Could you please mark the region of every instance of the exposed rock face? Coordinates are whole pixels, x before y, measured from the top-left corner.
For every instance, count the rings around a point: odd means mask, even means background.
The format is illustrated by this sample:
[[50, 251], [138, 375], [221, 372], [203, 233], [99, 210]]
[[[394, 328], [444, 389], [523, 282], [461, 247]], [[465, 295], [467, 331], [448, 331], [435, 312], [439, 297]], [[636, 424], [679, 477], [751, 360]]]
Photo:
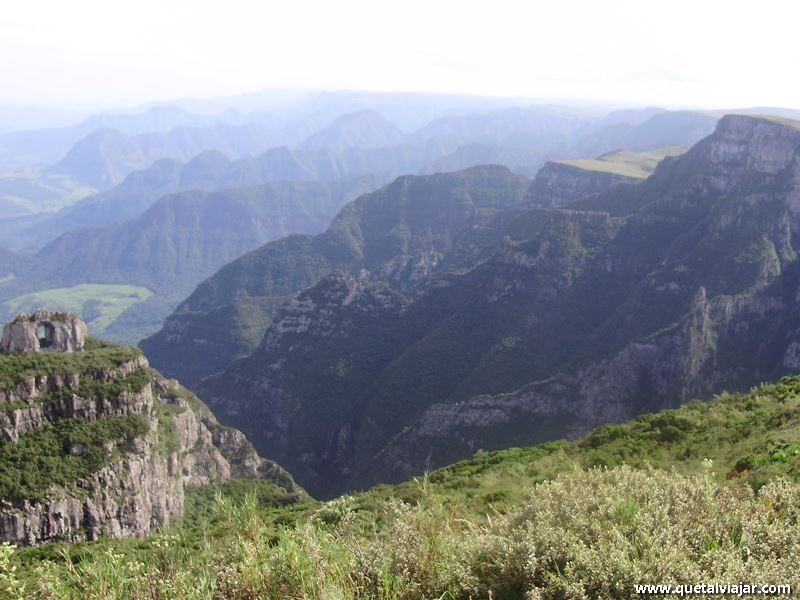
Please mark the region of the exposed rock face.
[[[756, 300], [734, 299], [726, 295], [709, 304], [705, 289], [699, 288], [687, 317], [679, 327], [642, 341], [631, 342], [615, 355], [592, 363], [572, 373], [560, 373], [547, 381], [532, 383], [513, 393], [477, 396], [452, 404], [436, 404], [427, 409], [420, 419], [392, 440], [370, 466], [360, 483], [379, 482], [387, 471], [400, 478], [417, 473], [421, 466], [433, 468], [459, 460], [479, 449], [498, 450], [498, 440], [503, 440], [504, 447], [529, 444], [532, 436], [549, 439], [554, 428], [571, 437], [577, 437], [600, 425], [628, 420], [643, 412], [674, 407], [694, 397], [704, 396], [740, 378], [741, 368], [737, 363], [721, 365], [715, 352], [717, 341], [741, 341], [742, 330], [752, 327], [751, 335], [758, 335], [754, 320], [761, 324], [760, 333], [771, 334], [776, 327], [767, 323], [778, 319], [786, 308], [780, 300], [769, 298]], [[763, 370], [758, 376], [768, 377]]]
[[[142, 414], [153, 401], [149, 388], [136, 392], [125, 392], [115, 396], [106, 397], [99, 401], [70, 393], [59, 398], [61, 390], [78, 390], [83, 379], [119, 380], [148, 367], [147, 361], [142, 355], [112, 369], [96, 372], [89, 375], [76, 373], [60, 374], [37, 374], [21, 381], [11, 390], [0, 390], [0, 406], [22, 406], [0, 412], [0, 440], [14, 442], [22, 435], [57, 419], [78, 418], [93, 420], [119, 415]], [[39, 401], [47, 396], [56, 396], [58, 400]]]
[[[232, 379], [217, 380], [214, 376], [202, 382], [199, 391], [215, 412], [250, 436], [259, 436], [261, 453], [266, 450], [282, 464], [302, 466], [309, 483], [320, 490], [340, 482], [350, 475], [354, 433], [353, 412], [359, 401], [354, 394], [394, 350], [399, 333], [376, 325], [386, 316], [403, 312], [408, 300], [384, 284], [373, 284], [364, 278], [356, 279], [340, 271], [335, 271], [290, 301], [279, 311], [257, 351], [249, 357], [233, 364], [231, 371]], [[351, 358], [350, 349], [355, 350], [368, 343], [373, 349], [369, 356], [355, 363]], [[294, 357], [280, 367], [274, 364], [275, 357], [291, 353]], [[309, 393], [309, 401], [303, 401], [293, 392], [300, 388]], [[300, 435], [308, 442], [297, 446], [293, 440]], [[226, 388], [237, 381], [235, 395]], [[325, 406], [315, 405], [315, 399], [326, 399]], [[327, 415], [319, 426], [320, 411]], [[312, 372], [321, 376], [307, 377]], [[272, 366], [262, 371], [264, 364]]]
[[[561, 433], [576, 436], [604, 423], [625, 421], [643, 412], [673, 407], [694, 397], [707, 397], [723, 389], [744, 390], [762, 381], [797, 373], [800, 365], [800, 269], [793, 244], [800, 230], [796, 215], [800, 184], [800, 132], [796, 125], [743, 116], [728, 116], [720, 121], [716, 134], [692, 148], [694, 172], [688, 172], [689, 161], [662, 169], [653, 187], [675, 179], [657, 201], [632, 216], [637, 228], [650, 224], [672, 227], [683, 211], [696, 217], [688, 224], [697, 229], [677, 242], [681, 254], [665, 253], [666, 261], [649, 273], [626, 307], [600, 334], [608, 339], [628, 337], [614, 352], [585, 362], [579, 369], [559, 372], [507, 394], [479, 395], [453, 403], [431, 405], [414, 425], [405, 428], [375, 458], [357, 484], [362, 485], [384, 480], [389, 472], [397, 479], [458, 460], [480, 449], [488, 450], [551, 439]], [[710, 286], [697, 287], [686, 310], [679, 309], [692, 290], [693, 281]], [[537, 257], [523, 252], [516, 263], [534, 263]], [[715, 215], [709, 211], [721, 194], [725, 202]], [[664, 308], [668, 306], [676, 322], [668, 326]], [[639, 331], [640, 340], [622, 332]], [[644, 194], [656, 195], [647, 183]], [[623, 266], [611, 262], [611, 271]], [[641, 325], [650, 321], [650, 331]]]
[[0, 341], [0, 352], [7, 354], [44, 351], [61, 352], [79, 352], [83, 350], [87, 333], [87, 326], [73, 314], [60, 312], [50, 312], [44, 309], [40, 309], [32, 316], [23, 313], [4, 327], [2, 337]]
[[[800, 363], [800, 262], [795, 247], [800, 235], [800, 126], [762, 118], [730, 116], [719, 121], [716, 132], [679, 157], [664, 159], [650, 177], [620, 195], [618, 187], [599, 193], [581, 210], [537, 209], [515, 214], [512, 220], [476, 215], [451, 243], [438, 246], [434, 261], [364, 262], [370, 281], [378, 272], [393, 286], [395, 272], [418, 273], [418, 286], [401, 289], [403, 300], [387, 310], [370, 310], [368, 319], [357, 320], [353, 308], [370, 298], [355, 280], [346, 285], [325, 280], [305, 291], [279, 313], [257, 352], [201, 385], [222, 421], [242, 428], [261, 451], [280, 458], [314, 494], [329, 495], [383, 481], [395, 481], [470, 455], [475, 450], [534, 444], [712, 394], [722, 389], [741, 390], [788, 373]], [[393, 228], [393, 240], [404, 232]]]
[[538, 173], [531, 184], [526, 201], [529, 206], [543, 208], [554, 208], [567, 206], [576, 201], [595, 196], [618, 186], [630, 186], [639, 183], [641, 179], [611, 172], [590, 170], [573, 165], [556, 162], [548, 162]]
[[365, 195], [344, 207], [325, 233], [314, 237], [293, 235], [266, 245], [226, 265], [213, 277], [200, 284], [166, 321], [162, 331], [141, 343], [156, 368], [193, 389], [203, 377], [222, 371], [236, 359], [255, 351], [278, 307], [291, 297], [318, 282], [336, 268], [357, 277], [365, 268], [372, 279], [384, 278], [394, 288], [404, 293], [432, 271], [441, 268], [441, 254], [452, 251], [462, 234], [487, 212], [502, 212], [522, 206], [531, 181], [502, 167], [488, 165], [453, 173], [440, 173], [423, 177], [403, 176], [376, 192]]
[[[22, 381], [13, 389], [0, 393], [0, 444], [14, 444], [24, 436], [65, 418], [88, 423], [99, 420], [134, 416], [145, 419], [146, 432], [124, 447], [112, 441], [103, 445], [108, 461], [101, 469], [66, 486], [51, 486], [44, 499], [0, 498], [0, 540], [26, 546], [57, 541], [93, 540], [100, 536], [121, 537], [142, 536], [167, 524], [183, 511], [185, 489], [190, 487], [225, 481], [231, 477], [242, 477], [268, 479], [290, 494], [303, 494], [288, 474], [276, 464], [260, 457], [241, 432], [220, 425], [204, 405], [174, 380], [164, 380], [152, 374], [144, 356], [136, 356], [114, 368], [90, 369], [81, 373], [58, 374], [42, 373]], [[100, 385], [107, 391], [100, 396], [88, 394], [82, 390], [97, 390]], [[76, 446], [69, 449], [70, 453], [83, 453], [87, 448]], [[124, 385], [134, 379], [142, 383], [138, 386]]]

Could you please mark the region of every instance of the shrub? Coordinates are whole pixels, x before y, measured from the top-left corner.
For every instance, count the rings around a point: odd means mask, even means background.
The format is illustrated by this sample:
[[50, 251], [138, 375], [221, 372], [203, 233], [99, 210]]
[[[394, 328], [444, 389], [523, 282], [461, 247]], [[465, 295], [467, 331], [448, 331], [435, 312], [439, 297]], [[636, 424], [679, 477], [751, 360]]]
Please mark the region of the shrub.
[[140, 550], [130, 541], [84, 545], [82, 549], [64, 552], [61, 560], [43, 559], [35, 570], [35, 590], [26, 589], [27, 596], [57, 600], [77, 598], [264, 599], [394, 599], [401, 600], [489, 598], [499, 599], [546, 598], [635, 598], [635, 583], [729, 582], [780, 583], [800, 585], [800, 486], [778, 478], [755, 493], [747, 485], [719, 483], [709, 472], [689, 477], [661, 470], [621, 468], [576, 470], [532, 487], [526, 498], [504, 515], [494, 514], [483, 520], [465, 519], [462, 506], [454, 504], [424, 481], [419, 484], [418, 501], [409, 505], [394, 498], [360, 515], [357, 497], [335, 500], [274, 534], [269, 516], [255, 494], [248, 493], [238, 502], [219, 494], [212, 504], [217, 528], [190, 536], [175, 534], [156, 536]]

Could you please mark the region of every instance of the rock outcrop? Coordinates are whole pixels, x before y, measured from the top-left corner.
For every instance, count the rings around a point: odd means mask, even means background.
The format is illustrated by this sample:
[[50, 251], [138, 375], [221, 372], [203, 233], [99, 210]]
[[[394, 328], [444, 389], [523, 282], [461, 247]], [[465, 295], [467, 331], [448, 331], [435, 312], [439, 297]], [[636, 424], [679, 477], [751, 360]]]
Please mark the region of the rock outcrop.
[[[394, 350], [398, 336], [396, 331], [381, 328], [379, 324], [385, 316], [401, 314], [409, 301], [385, 284], [370, 283], [365, 277], [358, 279], [336, 270], [315, 285], [285, 304], [278, 313], [256, 352], [232, 365], [231, 376], [239, 383], [235, 395], [230, 394], [231, 379], [217, 380], [214, 376], [203, 381], [198, 390], [212, 409], [228, 423], [250, 435], [257, 434], [262, 444], [259, 450], [273, 456], [282, 464], [301, 466], [308, 476], [307, 481], [318, 490], [349, 477], [349, 456], [352, 451], [354, 427], [347, 422], [358, 399], [349, 392], [357, 390]], [[292, 392], [299, 387], [307, 390], [312, 398], [326, 398], [326, 405], [315, 405], [314, 400], [303, 402]], [[373, 349], [369, 356], [355, 364], [351, 359], [351, 351], [361, 348], [366, 343]], [[306, 417], [315, 424], [303, 434], [309, 444], [301, 447], [294, 445], [294, 439], [299, 435]], [[283, 367], [261, 371], [261, 366], [272, 364], [275, 356], [294, 355]], [[322, 428], [315, 427], [321, 413], [328, 415]], [[321, 373], [320, 377], [307, 378], [307, 372]], [[266, 404], [271, 408], [267, 412], [259, 409]], [[318, 453], [327, 455], [322, 461]]]
[[50, 312], [45, 309], [38, 309], [34, 315], [22, 314], [9, 323], [5, 325], [0, 343], [0, 353], [7, 354], [47, 351], [56, 352], [79, 352], [83, 350], [87, 333], [87, 325], [71, 313], [57, 312]]
[[324, 234], [313, 237], [294, 235], [272, 242], [231, 262], [206, 281], [167, 318], [161, 332], [142, 341], [141, 345], [156, 368], [193, 389], [202, 378], [223, 370], [235, 360], [255, 351], [277, 310], [287, 299], [318, 282], [336, 268], [356, 277], [365, 268], [375, 280], [383, 275], [393, 288], [403, 292], [420, 282], [419, 278], [441, 267], [440, 255], [453, 250], [463, 233], [488, 212], [502, 212], [522, 206], [530, 180], [503, 167], [487, 165], [452, 173], [439, 173], [423, 177], [403, 176], [378, 191], [365, 195], [345, 206]]
[[[11, 379], [4, 380], [0, 392], [0, 455], [7, 478], [0, 481], [0, 540], [26, 546], [58, 541], [94, 540], [100, 536], [118, 537], [144, 536], [182, 514], [186, 488], [223, 482], [232, 477], [269, 479], [288, 494], [299, 497], [303, 493], [281, 467], [260, 457], [241, 432], [220, 425], [205, 405], [176, 381], [161, 379], [137, 349], [114, 346], [95, 348], [87, 351], [49, 367], [47, 361], [26, 366], [18, 354], [0, 357], [0, 364]], [[104, 420], [113, 425], [134, 423], [136, 427], [133, 439], [108, 437], [99, 447], [88, 446], [88, 441], [68, 441], [61, 452], [78, 457], [92, 455], [99, 468], [72, 481], [54, 483], [32, 495], [21, 492], [31, 487], [15, 487], [13, 481], [30, 481], [20, 470], [28, 467], [16, 463], [5, 450], [20, 442], [36, 446], [36, 436], [66, 423], [72, 432], [67, 440], [92, 440], [93, 436], [79, 434]], [[63, 323], [75, 324], [76, 319], [69, 314]]]
[[568, 206], [577, 201], [592, 197], [619, 186], [623, 187], [634, 185], [640, 182], [641, 178], [629, 176], [613, 172], [588, 169], [567, 163], [551, 161], [547, 163], [538, 173], [531, 184], [526, 201], [529, 206], [541, 208], [554, 208]]

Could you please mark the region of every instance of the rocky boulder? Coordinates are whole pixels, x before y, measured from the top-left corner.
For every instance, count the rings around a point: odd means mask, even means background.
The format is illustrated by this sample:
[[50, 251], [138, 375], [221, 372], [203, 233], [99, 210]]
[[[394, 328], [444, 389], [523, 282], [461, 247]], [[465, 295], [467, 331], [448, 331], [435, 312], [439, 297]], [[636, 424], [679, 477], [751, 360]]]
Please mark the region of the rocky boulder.
[[83, 351], [88, 330], [86, 324], [73, 314], [62, 312], [51, 312], [44, 309], [38, 309], [34, 315], [23, 313], [5, 326], [0, 341], [0, 353], [7, 354], [47, 351], [56, 352], [78, 352]]

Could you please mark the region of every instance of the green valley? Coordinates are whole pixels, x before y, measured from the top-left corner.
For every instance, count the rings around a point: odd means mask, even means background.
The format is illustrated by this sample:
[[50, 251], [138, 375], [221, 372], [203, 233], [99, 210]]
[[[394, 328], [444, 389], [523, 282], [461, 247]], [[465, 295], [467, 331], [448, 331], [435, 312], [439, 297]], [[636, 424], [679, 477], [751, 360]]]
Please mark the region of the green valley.
[[153, 294], [146, 287], [116, 284], [82, 284], [72, 287], [48, 289], [16, 297], [6, 301], [3, 306], [3, 312], [6, 317], [23, 312], [32, 312], [41, 306], [56, 310], [65, 310], [81, 315], [94, 335], [102, 334], [111, 323], [134, 304], [145, 301]]

